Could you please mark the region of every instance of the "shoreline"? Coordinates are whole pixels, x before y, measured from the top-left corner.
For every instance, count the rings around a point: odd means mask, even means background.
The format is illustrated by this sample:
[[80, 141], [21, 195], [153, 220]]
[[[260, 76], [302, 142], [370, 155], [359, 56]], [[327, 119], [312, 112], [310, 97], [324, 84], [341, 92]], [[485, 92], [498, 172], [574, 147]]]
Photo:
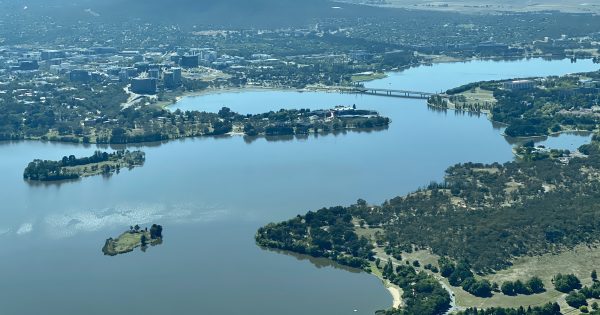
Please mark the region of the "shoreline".
[[384, 283], [385, 287], [391, 295], [393, 300], [392, 305], [393, 309], [398, 309], [402, 307], [403, 306], [403, 302], [401, 296], [401, 289], [387, 280], [385, 280]]
[[[187, 91], [180, 94], [173, 100], [160, 101], [155, 104], [155, 106], [166, 109], [180, 102], [183, 98], [192, 97], [197, 97], [209, 95], [216, 95], [226, 93], [239, 93], [255, 91], [285, 91], [308, 92], [319, 92], [319, 86], [329, 87], [318, 83], [316, 84], [309, 85], [302, 89], [282, 86], [280, 87], [271, 87], [248, 85], [235, 87], [215, 88], [209, 88], [198, 91]], [[382, 73], [385, 77], [371, 79], [363, 82], [368, 82], [388, 78], [390, 73], [400, 73], [410, 69], [433, 64], [468, 62], [478, 60], [478, 58], [461, 58], [449, 57], [445, 59], [446, 56], [436, 56], [434, 58], [426, 59], [420, 62], [406, 65], [387, 71], [383, 71]], [[443, 60], [438, 60], [442, 57]], [[485, 58], [480, 59], [485, 61]]]
[[[198, 91], [187, 91], [175, 96], [175, 99], [156, 102], [155, 106], [166, 109], [176, 104], [186, 97], [197, 97], [209, 95], [214, 95], [226, 93], [239, 93], [255, 91], [286, 91], [307, 92], [319, 92], [319, 86], [330, 87], [320, 84], [313, 84], [301, 89], [283, 86], [272, 87], [249, 85], [235, 87], [215, 88], [209, 88]], [[376, 78], [363, 82], [369, 82], [383, 79], [394, 73], [401, 73], [407, 70], [424, 66], [430, 66], [434, 64], [442, 64], [465, 63], [479, 61], [507, 61], [526, 60], [539, 58], [541, 59], [553, 56], [519, 56], [505, 57], [501, 56], [483, 57], [456, 57], [441, 55], [421, 55], [425, 59], [420, 62], [406, 65], [395, 68], [391, 70], [385, 70], [381, 73], [386, 76], [382, 78]], [[562, 60], [567, 58], [556, 57], [556, 60]], [[581, 58], [585, 60], [590, 58]]]
[[403, 290], [398, 286], [394, 284], [389, 280], [384, 278], [380, 269], [376, 265], [372, 263], [371, 266], [371, 272], [368, 273], [379, 279], [392, 298], [392, 304], [391, 309], [399, 309], [403, 307], [404, 303], [402, 299]]
[[239, 87], [211, 88], [209, 88], [199, 91], [194, 91], [184, 92], [179, 95], [175, 97], [175, 100], [165, 101], [157, 103], [156, 106], [161, 108], [166, 109], [176, 104], [185, 98], [192, 97], [198, 97], [210, 95], [215, 95], [227, 93], [240, 93], [256, 91], [258, 92], [275, 91], [290, 91], [303, 92], [307, 89], [299, 89], [288, 87], [275, 87], [253, 86], [241, 86]]
[[[530, 136], [519, 136], [515, 137], [506, 135], [504, 132], [499, 133], [501, 136], [518, 142], [532, 140], [536, 143], [536, 140], [544, 140], [551, 137], [558, 137], [563, 134], [576, 133], [589, 134], [593, 134], [600, 131], [600, 129], [596, 129], [591, 131], [590, 130], [566, 129], [555, 132], [552, 132], [546, 135]], [[443, 107], [430, 104], [432, 103], [426, 102], [427, 106], [433, 108], [437, 110], [447, 110], [471, 114], [481, 115], [485, 115], [488, 121], [494, 124], [501, 125], [505, 128], [510, 125], [499, 121], [494, 120], [489, 110], [485, 110], [479, 111], [470, 110], [458, 109], [454, 107]]]

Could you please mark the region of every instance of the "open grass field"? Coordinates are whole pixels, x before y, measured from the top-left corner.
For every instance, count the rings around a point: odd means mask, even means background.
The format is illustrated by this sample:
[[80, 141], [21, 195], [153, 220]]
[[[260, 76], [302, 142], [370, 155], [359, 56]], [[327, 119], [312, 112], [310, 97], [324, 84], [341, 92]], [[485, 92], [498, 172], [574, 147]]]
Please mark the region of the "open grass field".
[[494, 98], [493, 91], [483, 89], [476, 87], [474, 89], [460, 93], [454, 96], [453, 100], [449, 104], [449, 108], [489, 108], [493, 107], [498, 101]]
[[386, 78], [387, 76], [386, 74], [382, 73], [362, 73], [358, 74], [352, 75], [351, 80], [354, 82], [365, 82], [380, 79]]
[[[421, 265], [415, 269], [433, 274], [440, 281], [450, 288], [455, 297], [457, 309], [464, 309], [470, 307], [486, 308], [493, 307], [507, 307], [512, 308], [522, 306], [532, 306], [545, 304], [549, 302], [558, 302], [564, 314], [579, 314], [579, 311], [568, 306], [565, 301], [566, 294], [553, 290], [552, 277], [559, 273], [573, 273], [581, 280], [583, 285], [591, 285], [592, 281], [590, 275], [592, 270], [596, 269], [600, 270], [600, 247], [579, 246], [573, 249], [554, 254], [547, 254], [539, 256], [521, 257], [514, 260], [512, 267], [482, 277], [500, 285], [505, 281], [526, 280], [534, 276], [540, 277], [545, 284], [546, 292], [540, 294], [528, 295], [508, 296], [496, 291], [491, 298], [478, 298], [468, 293], [459, 287], [453, 287], [449, 285], [448, 280], [422, 267], [428, 264], [439, 267], [438, 263], [439, 256], [433, 254], [426, 250], [418, 250], [411, 253], [402, 253], [402, 260], [397, 260], [387, 255], [382, 247], [375, 248], [376, 256], [384, 262], [390, 257], [395, 264], [404, 264], [408, 261], [411, 265], [416, 259]], [[360, 236], [373, 237], [375, 232], [382, 230], [356, 227], [356, 231]]]
[[150, 235], [148, 232], [134, 233], [126, 232], [120, 235], [115, 243], [115, 250], [118, 252], [122, 252], [130, 250], [141, 245], [141, 236], [145, 234], [148, 239], [150, 239]]
[[[568, 306], [565, 301], [565, 294], [555, 290], [551, 281], [553, 276], [559, 273], [573, 273], [581, 279], [583, 285], [591, 285], [590, 272], [599, 267], [600, 257], [600, 248], [590, 248], [582, 246], [572, 250], [566, 251], [559, 254], [550, 254], [516, 259], [512, 267], [484, 277], [492, 282], [496, 282], [500, 285], [505, 281], [526, 280], [535, 275], [542, 279], [547, 290], [540, 294], [529, 295], [507, 296], [501, 293], [496, 293], [490, 298], [478, 298], [468, 293], [461, 288], [450, 286], [447, 280], [439, 277], [454, 293], [457, 306], [461, 309], [472, 307], [484, 308], [495, 307], [506, 307], [533, 306], [558, 301], [564, 314], [578, 314], [580, 312]], [[429, 263], [436, 266], [438, 257], [424, 250], [403, 254], [403, 260], [413, 261], [418, 260], [422, 266]]]

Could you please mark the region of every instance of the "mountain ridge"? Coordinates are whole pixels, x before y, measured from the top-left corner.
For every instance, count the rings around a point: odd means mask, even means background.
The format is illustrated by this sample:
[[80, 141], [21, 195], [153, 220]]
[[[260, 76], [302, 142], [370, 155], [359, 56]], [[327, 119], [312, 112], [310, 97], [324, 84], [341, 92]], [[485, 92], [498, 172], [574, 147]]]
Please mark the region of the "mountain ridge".
[[59, 18], [64, 21], [94, 19], [109, 22], [139, 20], [143, 22], [196, 25], [204, 25], [238, 27], [264, 27], [306, 25], [317, 19], [330, 18], [340, 18], [390, 15], [394, 10], [350, 4], [342, 4], [328, 0], [306, 0], [302, 1], [286, 0], [173, 0], [166, 2], [162, 0], [152, 0], [148, 1], [138, 0], [108, 0], [104, 1], [90, 0], [24, 0], [14, 1], [2, 0], [0, 4], [0, 8], [8, 9], [15, 12], [26, 11], [30, 14], [39, 14]]

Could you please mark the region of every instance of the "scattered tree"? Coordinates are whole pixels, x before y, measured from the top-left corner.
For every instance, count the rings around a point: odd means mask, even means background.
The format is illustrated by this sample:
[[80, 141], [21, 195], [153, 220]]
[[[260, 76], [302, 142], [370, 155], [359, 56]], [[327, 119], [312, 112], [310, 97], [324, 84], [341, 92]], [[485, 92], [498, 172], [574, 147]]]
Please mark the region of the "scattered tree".
[[574, 308], [578, 308], [582, 306], [587, 305], [586, 296], [579, 292], [573, 291], [566, 296], [566, 301], [568, 305]]
[[556, 291], [557, 290], [561, 292], [566, 293], [570, 292], [575, 289], [580, 289], [581, 287], [581, 283], [579, 279], [573, 274], [564, 275], [559, 273], [555, 276], [553, 280]]

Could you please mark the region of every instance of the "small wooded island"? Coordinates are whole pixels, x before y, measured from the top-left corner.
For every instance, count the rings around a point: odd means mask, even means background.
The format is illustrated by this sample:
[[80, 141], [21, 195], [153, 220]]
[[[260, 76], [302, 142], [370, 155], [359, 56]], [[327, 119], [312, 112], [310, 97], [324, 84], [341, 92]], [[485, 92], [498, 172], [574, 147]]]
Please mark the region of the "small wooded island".
[[145, 160], [145, 153], [141, 151], [132, 151], [124, 150], [122, 151], [116, 151], [112, 153], [97, 151], [90, 157], [77, 158], [73, 155], [68, 157], [64, 156], [60, 161], [41, 160], [37, 159], [29, 163], [24, 172], [24, 179], [30, 181], [55, 181], [77, 179], [83, 177], [98, 175], [107, 175], [115, 172], [119, 173], [120, 169], [125, 167], [130, 169], [144, 164]]
[[146, 228], [142, 230], [139, 225], [133, 226], [115, 239], [111, 238], [107, 239], [102, 249], [103, 255], [114, 256], [130, 252], [136, 248], [141, 247], [142, 251], [145, 251], [148, 245], [153, 246], [158, 245], [162, 243], [162, 225], [153, 224], [150, 229]]

